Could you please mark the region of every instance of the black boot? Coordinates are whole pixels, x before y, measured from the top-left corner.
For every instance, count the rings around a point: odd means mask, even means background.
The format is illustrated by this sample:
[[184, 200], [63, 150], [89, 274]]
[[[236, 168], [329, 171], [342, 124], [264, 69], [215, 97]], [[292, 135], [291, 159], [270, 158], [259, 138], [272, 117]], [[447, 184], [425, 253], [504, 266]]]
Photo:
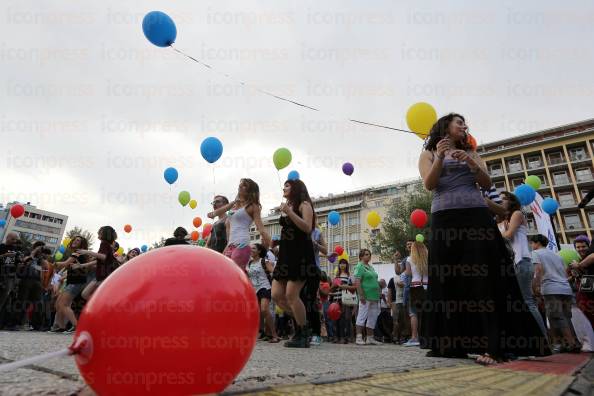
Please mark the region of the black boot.
[[293, 338], [284, 344], [285, 347], [296, 348], [308, 348], [309, 344], [307, 334], [303, 326], [296, 326], [295, 334]]

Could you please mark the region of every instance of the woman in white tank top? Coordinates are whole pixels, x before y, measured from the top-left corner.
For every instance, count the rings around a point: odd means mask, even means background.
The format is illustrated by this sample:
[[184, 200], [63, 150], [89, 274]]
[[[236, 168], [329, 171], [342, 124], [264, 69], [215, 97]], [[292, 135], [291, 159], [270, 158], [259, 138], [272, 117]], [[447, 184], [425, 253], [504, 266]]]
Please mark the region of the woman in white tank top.
[[537, 307], [532, 290], [532, 282], [534, 275], [534, 269], [528, 244], [527, 229], [527, 222], [525, 216], [521, 210], [521, 204], [518, 198], [510, 192], [505, 191], [501, 193], [503, 204], [507, 211], [506, 224], [504, 232], [502, 232], [502, 236], [510, 241], [513, 248], [515, 268], [519, 286], [525, 301], [530, 311], [536, 320], [542, 331], [546, 336], [547, 332], [542, 317]]
[[207, 214], [208, 218], [214, 218], [228, 211], [227, 229], [228, 235], [228, 242], [227, 246], [223, 252], [224, 255], [231, 258], [244, 272], [250, 259], [251, 252], [250, 243], [250, 228], [252, 223], [255, 223], [257, 229], [261, 236], [262, 244], [267, 247], [271, 245], [271, 238], [265, 229], [261, 219], [261, 205], [259, 199], [259, 185], [252, 180], [246, 178], [240, 180], [237, 197], [234, 201]]

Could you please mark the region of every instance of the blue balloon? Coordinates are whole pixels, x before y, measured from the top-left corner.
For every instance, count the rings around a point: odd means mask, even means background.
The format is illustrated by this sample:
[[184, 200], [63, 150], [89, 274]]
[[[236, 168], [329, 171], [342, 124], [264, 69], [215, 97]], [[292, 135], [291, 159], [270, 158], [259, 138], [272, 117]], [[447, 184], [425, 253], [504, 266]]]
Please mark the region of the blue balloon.
[[3, 228], [6, 224], [6, 220], [2, 219], [0, 219], [0, 228]]
[[144, 252], [146, 252], [148, 250], [148, 246], [146, 245], [142, 245], [141, 247], [141, 251]]
[[328, 222], [332, 225], [337, 225], [340, 221], [340, 215], [339, 213], [335, 211], [331, 211], [328, 215]]
[[142, 27], [145, 37], [153, 44], [160, 47], [167, 47], [174, 43], [176, 38], [177, 32], [175, 24], [171, 18], [165, 13], [158, 11], [152, 11], [145, 16], [142, 23]]
[[200, 150], [201, 154], [206, 161], [210, 163], [214, 163], [221, 157], [223, 150], [223, 146], [220, 140], [215, 137], [209, 137], [204, 139], [200, 146]]
[[542, 208], [547, 214], [552, 215], [556, 212], [559, 206], [558, 202], [555, 199], [551, 198], [545, 198], [542, 203], [541, 206]]
[[59, 252], [63, 254], [65, 251], [66, 250], [64, 246], [62, 245], [58, 248]]
[[173, 184], [178, 178], [178, 172], [175, 168], [171, 167], [168, 168], [164, 170], [164, 177], [166, 181], [170, 184]]
[[536, 195], [535, 189], [526, 184], [519, 185], [514, 191], [514, 195], [519, 199], [521, 205], [524, 206], [531, 204], [534, 200]]
[[298, 172], [296, 170], [292, 170], [294, 171], [289, 172], [288, 176], [288, 180], [299, 180], [300, 176]]

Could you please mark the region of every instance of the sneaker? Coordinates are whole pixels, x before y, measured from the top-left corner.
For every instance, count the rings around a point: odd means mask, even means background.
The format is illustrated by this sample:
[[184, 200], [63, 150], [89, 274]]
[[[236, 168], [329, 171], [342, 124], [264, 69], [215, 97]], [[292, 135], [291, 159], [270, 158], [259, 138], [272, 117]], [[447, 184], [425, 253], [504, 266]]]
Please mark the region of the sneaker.
[[52, 327], [48, 332], [49, 333], [61, 333], [65, 332], [65, 329], [60, 328], [56, 327]]
[[365, 344], [370, 345], [382, 345], [382, 342], [377, 341], [374, 337], [367, 337]]
[[358, 345], [366, 345], [366, 342], [363, 340], [361, 335], [358, 335], [356, 338], [355, 344]]
[[71, 326], [70, 328], [64, 331], [64, 333], [66, 333], [70, 334], [76, 332], [76, 328], [75, 326]]
[[22, 331], [32, 331], [34, 330], [33, 326], [32, 326], [28, 324], [22, 326]]
[[321, 337], [319, 336], [312, 336], [311, 338], [310, 345], [316, 346], [320, 346], [321, 344]]
[[402, 344], [402, 346], [409, 347], [416, 346], [420, 346], [420, 344], [418, 340], [414, 340], [412, 339], [406, 342], [407, 343]]

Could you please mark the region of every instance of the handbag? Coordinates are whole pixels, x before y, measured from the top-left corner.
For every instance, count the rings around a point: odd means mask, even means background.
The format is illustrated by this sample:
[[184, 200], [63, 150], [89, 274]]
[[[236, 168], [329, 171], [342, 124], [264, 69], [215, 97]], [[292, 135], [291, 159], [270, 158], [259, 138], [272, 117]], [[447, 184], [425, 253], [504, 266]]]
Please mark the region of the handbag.
[[343, 305], [350, 306], [354, 306], [358, 305], [358, 297], [356, 293], [355, 292], [351, 292], [347, 290], [342, 290], [341, 297], [341, 302]]
[[586, 292], [590, 293], [594, 292], [594, 275], [582, 275], [580, 282], [579, 292]]

